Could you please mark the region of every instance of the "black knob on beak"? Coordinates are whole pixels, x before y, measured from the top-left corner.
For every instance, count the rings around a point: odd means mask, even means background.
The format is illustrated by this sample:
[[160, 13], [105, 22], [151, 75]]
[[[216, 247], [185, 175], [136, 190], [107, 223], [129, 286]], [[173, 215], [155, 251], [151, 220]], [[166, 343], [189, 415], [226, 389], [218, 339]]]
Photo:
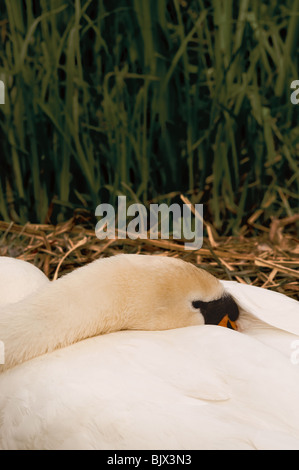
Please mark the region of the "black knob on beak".
[[239, 309], [237, 304], [231, 295], [225, 294], [219, 299], [215, 300], [206, 302], [202, 301], [193, 301], [192, 304], [194, 308], [198, 308], [203, 316], [206, 324], [218, 325], [225, 326], [232, 329], [238, 329], [235, 323], [239, 316]]

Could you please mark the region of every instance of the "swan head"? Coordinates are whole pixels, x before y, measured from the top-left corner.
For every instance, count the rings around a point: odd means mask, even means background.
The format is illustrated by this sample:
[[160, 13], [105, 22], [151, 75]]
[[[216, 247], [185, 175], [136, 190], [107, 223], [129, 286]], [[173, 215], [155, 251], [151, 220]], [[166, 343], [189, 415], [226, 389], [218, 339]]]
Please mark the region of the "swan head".
[[124, 323], [121, 329], [163, 330], [195, 325], [214, 324], [236, 329], [236, 321], [239, 315], [239, 309], [231, 295], [227, 293], [219, 280], [205, 270], [198, 268], [192, 264], [176, 258], [156, 256], [138, 255], [118, 255], [108, 259], [114, 271], [113, 291], [110, 295], [116, 302], [115, 309], [118, 310], [121, 303], [122, 316]]

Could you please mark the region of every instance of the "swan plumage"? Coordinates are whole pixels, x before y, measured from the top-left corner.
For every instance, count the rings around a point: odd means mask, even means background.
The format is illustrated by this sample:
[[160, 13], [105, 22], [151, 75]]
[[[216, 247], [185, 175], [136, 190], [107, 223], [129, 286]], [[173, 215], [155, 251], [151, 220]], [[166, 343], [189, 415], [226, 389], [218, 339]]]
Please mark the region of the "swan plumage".
[[[234, 323], [238, 315], [238, 308], [235, 302], [216, 278], [207, 272], [179, 259], [139, 255], [122, 254], [114, 257], [101, 259], [78, 269], [54, 282], [49, 282], [36, 291], [32, 292], [21, 301], [0, 308], [0, 331], [1, 339], [5, 344], [5, 365], [0, 366], [0, 372], [32, 358], [66, 346], [89, 337], [114, 331], [127, 330], [161, 330], [210, 323], [218, 324], [224, 317], [234, 316], [229, 319]], [[208, 308], [211, 302], [216, 303], [216, 314]]]
[[17, 302], [28, 296], [30, 294], [36, 291], [50, 281], [43, 272], [30, 263], [17, 259], [6, 257], [0, 257], [0, 307]]
[[8, 449], [232, 449], [263, 448], [263, 442], [280, 449], [282, 437], [286, 447], [299, 449], [299, 411], [297, 406], [299, 379], [298, 371], [278, 352], [253, 339], [227, 329], [207, 325], [157, 332], [120, 332], [89, 339], [23, 364], [0, 376], [1, 402], [0, 448]]
[[[290, 342], [298, 336], [298, 302], [270, 291], [223, 280], [222, 287], [236, 298], [241, 310], [239, 331], [203, 324], [161, 331], [121, 331], [93, 337], [29, 360], [10, 369], [0, 375], [0, 449], [246, 449], [299, 449], [299, 410], [297, 406], [299, 387], [299, 368], [290, 361]], [[280, 335], [289, 335], [282, 348], [279, 339]]]

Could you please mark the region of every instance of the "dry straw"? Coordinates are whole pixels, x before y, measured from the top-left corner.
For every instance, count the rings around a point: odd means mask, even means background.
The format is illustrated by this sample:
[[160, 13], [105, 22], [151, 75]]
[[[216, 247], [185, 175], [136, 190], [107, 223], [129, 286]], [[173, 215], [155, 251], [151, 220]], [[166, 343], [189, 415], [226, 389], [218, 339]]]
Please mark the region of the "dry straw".
[[279, 220], [274, 218], [270, 227], [263, 227], [259, 235], [250, 235], [251, 226], [255, 224], [253, 216], [248, 222], [243, 235], [226, 237], [219, 237], [214, 228], [209, 224], [205, 224], [205, 235], [203, 246], [200, 250], [190, 252], [184, 249], [184, 240], [138, 240], [124, 239], [102, 240], [97, 239], [88, 213], [81, 212], [74, 215], [72, 219], [56, 226], [27, 224], [23, 226], [12, 223], [0, 222], [0, 255], [17, 257], [32, 263], [42, 269], [49, 278], [53, 280], [81, 266], [91, 262], [101, 257], [111, 256], [122, 253], [135, 253], [147, 255], [157, 254], [163, 256], [179, 257], [209, 271], [220, 279], [227, 279], [275, 290], [295, 298], [299, 298], [299, 288], [298, 284], [299, 272], [299, 259], [298, 240], [293, 233], [299, 219], [299, 215]]

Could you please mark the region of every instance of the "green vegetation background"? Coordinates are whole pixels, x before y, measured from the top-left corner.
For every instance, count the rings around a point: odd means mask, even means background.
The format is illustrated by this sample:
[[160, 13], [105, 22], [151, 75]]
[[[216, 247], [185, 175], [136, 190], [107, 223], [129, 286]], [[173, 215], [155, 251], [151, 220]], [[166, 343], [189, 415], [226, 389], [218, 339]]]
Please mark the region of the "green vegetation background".
[[290, 83], [299, 77], [299, 0], [237, 0], [5, 0], [0, 3], [0, 78], [6, 83], [6, 104], [0, 107], [0, 218], [21, 223], [55, 221], [69, 217], [75, 208], [84, 207], [92, 212], [100, 202], [114, 202], [118, 194], [128, 195], [129, 200], [174, 202], [176, 194], [184, 193], [193, 203], [205, 203], [205, 216], [223, 233], [235, 233], [250, 216], [260, 210], [259, 223], [268, 223], [271, 216], [282, 217], [292, 215], [298, 210], [299, 178], [298, 162], [299, 148], [298, 107], [290, 103]]

